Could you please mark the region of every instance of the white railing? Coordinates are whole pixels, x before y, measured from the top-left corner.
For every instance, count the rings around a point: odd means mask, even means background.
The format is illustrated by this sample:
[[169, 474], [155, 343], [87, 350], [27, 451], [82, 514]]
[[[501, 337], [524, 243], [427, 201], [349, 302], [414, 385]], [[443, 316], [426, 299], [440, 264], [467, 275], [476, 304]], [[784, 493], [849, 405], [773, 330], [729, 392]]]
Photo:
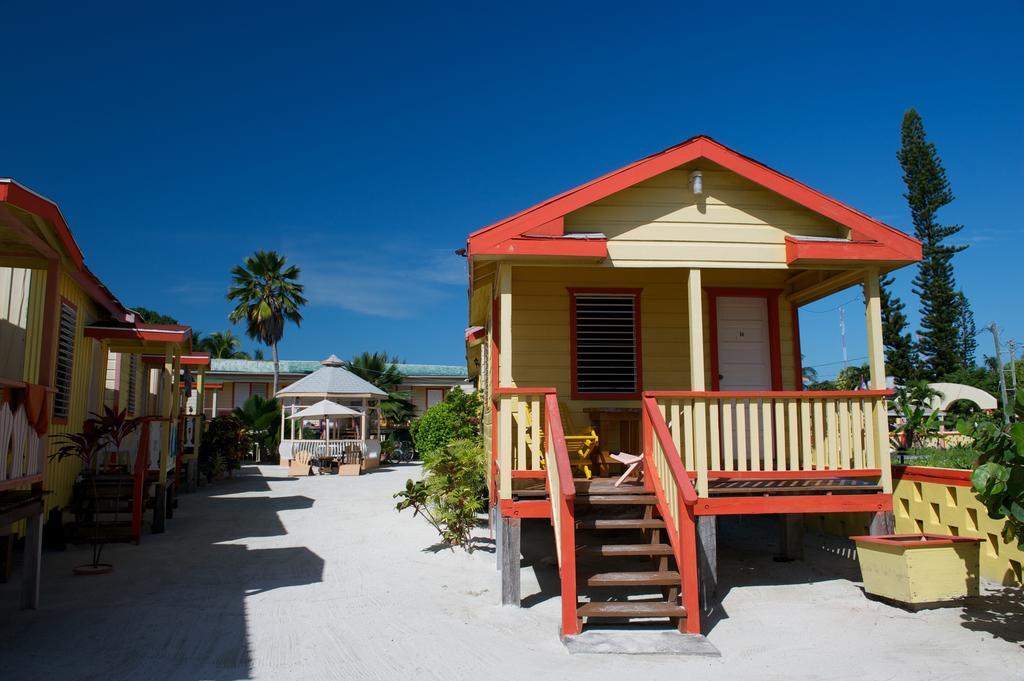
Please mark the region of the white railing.
[[645, 396], [655, 398], [670, 430], [672, 439], [686, 469], [697, 473], [698, 491], [706, 495], [708, 472], [772, 472], [813, 471], [822, 472], [879, 471], [884, 484], [888, 484], [889, 448], [886, 403], [887, 391], [859, 391], [691, 392], [648, 392]]
[[0, 482], [8, 482], [14, 484], [21, 479], [26, 481], [36, 478], [42, 474], [44, 464], [42, 447], [43, 439], [31, 424], [24, 403], [12, 408], [12, 404], [6, 401], [0, 402]]
[[299, 453], [308, 453], [317, 458], [329, 458], [343, 460], [351, 458], [361, 459], [366, 452], [366, 443], [360, 439], [341, 439], [337, 440], [291, 440], [291, 458], [296, 458]]

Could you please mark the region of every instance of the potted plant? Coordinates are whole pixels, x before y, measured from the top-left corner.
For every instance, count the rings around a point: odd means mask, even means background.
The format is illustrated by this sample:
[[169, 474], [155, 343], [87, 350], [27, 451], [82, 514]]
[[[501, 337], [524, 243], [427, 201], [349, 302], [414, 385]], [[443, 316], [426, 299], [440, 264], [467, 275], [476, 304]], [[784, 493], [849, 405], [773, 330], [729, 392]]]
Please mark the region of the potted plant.
[[117, 476], [114, 480], [114, 496], [106, 498], [112, 499], [116, 523], [122, 482], [119, 478], [127, 474], [127, 465], [118, 463], [124, 441], [138, 426], [138, 420], [127, 418], [127, 413], [105, 407], [102, 415], [95, 413], [83, 423], [83, 432], [60, 435], [58, 441], [60, 446], [50, 459], [62, 461], [68, 458], [76, 458], [80, 461], [82, 482], [88, 484], [93, 494], [84, 510], [83, 517], [91, 524], [89, 536], [92, 552], [92, 563], [75, 567], [72, 572], [77, 575], [90, 575], [107, 574], [114, 568], [110, 563], [101, 563], [100, 559], [106, 540], [102, 525], [95, 516], [102, 511], [99, 507], [100, 498], [98, 481], [101, 471], [101, 455], [109, 453], [108, 462], [103, 468]]

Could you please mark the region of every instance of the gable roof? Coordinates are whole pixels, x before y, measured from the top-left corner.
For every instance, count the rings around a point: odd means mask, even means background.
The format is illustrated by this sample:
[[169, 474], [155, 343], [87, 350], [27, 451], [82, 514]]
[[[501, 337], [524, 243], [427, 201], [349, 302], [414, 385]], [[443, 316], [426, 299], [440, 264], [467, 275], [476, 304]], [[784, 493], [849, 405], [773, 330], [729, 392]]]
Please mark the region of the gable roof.
[[374, 397], [387, 397], [387, 393], [347, 370], [341, 365], [341, 361], [333, 356], [321, 362], [322, 366], [312, 373], [300, 379], [294, 383], [279, 390], [276, 395], [291, 395], [295, 396], [306, 395], [364, 395]]
[[[706, 136], [700, 135], [593, 180], [472, 233], [468, 240], [468, 255], [540, 255], [597, 258], [607, 257], [607, 240], [598, 235], [565, 235], [564, 221], [567, 214], [696, 159], [706, 159], [794, 202], [850, 229], [852, 238], [843, 244], [855, 246], [839, 252], [839, 259], [853, 258], [860, 253], [860, 245], [869, 247], [869, 255], [855, 259], [916, 261], [921, 259], [921, 243], [910, 236], [729, 148]], [[787, 259], [791, 262], [802, 257], [813, 257], [814, 247], [800, 248], [803, 239], [793, 239], [795, 246], [787, 246]]]

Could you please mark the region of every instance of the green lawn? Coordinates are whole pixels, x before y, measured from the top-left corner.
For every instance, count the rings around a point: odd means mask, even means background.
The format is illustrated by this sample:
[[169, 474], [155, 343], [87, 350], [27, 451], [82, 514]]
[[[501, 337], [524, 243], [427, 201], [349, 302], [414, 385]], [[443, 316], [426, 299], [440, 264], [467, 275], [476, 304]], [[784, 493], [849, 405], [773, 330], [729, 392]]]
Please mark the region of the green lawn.
[[929, 448], [919, 448], [907, 450], [903, 455], [894, 454], [894, 463], [910, 465], [971, 470], [978, 453], [972, 449], [964, 447], [956, 447], [947, 449]]

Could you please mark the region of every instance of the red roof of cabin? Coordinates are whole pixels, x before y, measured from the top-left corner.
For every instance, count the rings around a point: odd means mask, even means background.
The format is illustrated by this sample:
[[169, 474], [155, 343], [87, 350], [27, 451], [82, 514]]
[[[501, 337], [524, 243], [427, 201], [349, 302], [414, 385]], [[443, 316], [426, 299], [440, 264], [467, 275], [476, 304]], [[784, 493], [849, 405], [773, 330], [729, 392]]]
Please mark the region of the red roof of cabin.
[[787, 239], [787, 261], [792, 262], [804, 258], [918, 261], [921, 257], [920, 242], [906, 234], [729, 148], [702, 134], [593, 180], [472, 233], [468, 238], [469, 255], [527, 255], [599, 258], [607, 257], [606, 239], [564, 235], [564, 218], [567, 214], [696, 159], [704, 158], [850, 229], [852, 238], [846, 243], [827, 242], [827, 248], [818, 248], [821, 242]]

